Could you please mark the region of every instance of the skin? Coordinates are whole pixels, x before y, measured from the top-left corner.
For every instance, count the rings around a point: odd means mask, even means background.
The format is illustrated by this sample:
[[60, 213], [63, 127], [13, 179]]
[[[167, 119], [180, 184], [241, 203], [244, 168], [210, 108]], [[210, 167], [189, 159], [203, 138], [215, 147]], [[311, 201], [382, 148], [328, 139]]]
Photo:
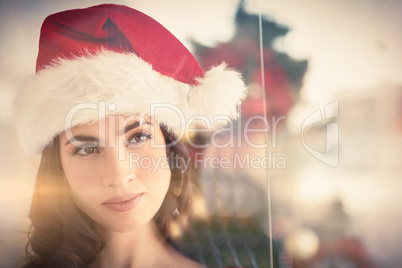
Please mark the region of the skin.
[[[76, 205], [95, 222], [95, 228], [102, 236], [106, 243], [106, 247], [99, 255], [91, 267], [201, 267], [177, 252], [162, 240], [152, 219], [159, 209], [169, 188], [171, 174], [167, 161], [163, 135], [159, 127], [155, 127], [149, 118], [142, 120], [138, 117], [115, 117], [107, 118], [91, 124], [80, 125], [71, 129], [75, 142], [65, 133], [60, 134], [60, 153], [62, 165], [69, 185], [71, 194]], [[116, 196], [121, 196], [128, 193], [142, 194], [136, 206], [128, 211], [118, 212], [111, 210], [104, 204], [106, 200]], [[133, 162], [129, 155], [135, 155], [134, 159], [149, 159], [149, 161]], [[100, 127], [105, 126], [106, 131], [99, 131]]]

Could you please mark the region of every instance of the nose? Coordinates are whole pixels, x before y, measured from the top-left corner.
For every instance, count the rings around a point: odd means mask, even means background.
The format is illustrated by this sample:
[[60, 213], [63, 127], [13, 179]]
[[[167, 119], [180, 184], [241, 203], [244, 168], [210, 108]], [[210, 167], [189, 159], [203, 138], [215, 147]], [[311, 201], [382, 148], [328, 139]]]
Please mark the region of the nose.
[[135, 171], [130, 165], [127, 155], [124, 154], [119, 156], [118, 150], [114, 149], [110, 149], [105, 152], [104, 160], [101, 167], [103, 171], [102, 182], [106, 187], [115, 187], [124, 186], [128, 183], [134, 181], [135, 177]]

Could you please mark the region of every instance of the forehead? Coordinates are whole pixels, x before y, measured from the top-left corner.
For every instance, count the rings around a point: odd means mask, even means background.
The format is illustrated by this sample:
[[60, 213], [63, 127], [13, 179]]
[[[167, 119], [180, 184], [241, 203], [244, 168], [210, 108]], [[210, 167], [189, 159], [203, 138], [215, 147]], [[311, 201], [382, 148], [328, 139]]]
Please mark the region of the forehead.
[[148, 128], [154, 125], [152, 118], [149, 116], [132, 115], [128, 116], [124, 115], [112, 115], [97, 121], [85, 124], [75, 126], [70, 129], [65, 130], [60, 136], [62, 138], [68, 136], [68, 134], [78, 135], [82, 133], [89, 134], [97, 136], [103, 133], [107, 136], [109, 132], [110, 133], [118, 133], [119, 135], [123, 135], [131, 130], [139, 127], [144, 128]]

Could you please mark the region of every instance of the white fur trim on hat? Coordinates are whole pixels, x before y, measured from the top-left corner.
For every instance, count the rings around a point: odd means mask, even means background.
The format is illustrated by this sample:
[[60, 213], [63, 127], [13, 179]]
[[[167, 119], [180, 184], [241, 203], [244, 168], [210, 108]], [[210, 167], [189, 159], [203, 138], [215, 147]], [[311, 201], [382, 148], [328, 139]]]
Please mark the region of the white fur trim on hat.
[[[213, 128], [222, 127], [223, 120], [214, 121], [213, 117], [221, 115], [235, 119], [237, 115], [237, 102], [246, 97], [246, 88], [240, 76], [236, 71], [228, 69], [224, 63], [205, 73], [204, 77], [198, 79], [199, 85], [193, 86], [178, 81], [153, 70], [151, 65], [132, 53], [120, 53], [103, 50], [96, 55], [91, 55], [70, 60], [60, 59], [53, 65], [41, 70], [19, 94], [16, 99], [16, 119], [21, 142], [24, 148], [29, 152], [40, 153], [60, 133], [70, 127], [97, 121], [106, 116], [119, 114], [126, 115], [154, 115], [157, 122], [165, 124], [170, 130], [179, 135], [184, 129], [183, 122], [179, 116], [183, 116], [186, 120], [195, 115], [201, 115], [207, 117], [211, 122]], [[70, 125], [64, 125], [72, 116]], [[155, 114], [150, 110], [153, 103]], [[105, 113], [100, 113], [101, 104]]]

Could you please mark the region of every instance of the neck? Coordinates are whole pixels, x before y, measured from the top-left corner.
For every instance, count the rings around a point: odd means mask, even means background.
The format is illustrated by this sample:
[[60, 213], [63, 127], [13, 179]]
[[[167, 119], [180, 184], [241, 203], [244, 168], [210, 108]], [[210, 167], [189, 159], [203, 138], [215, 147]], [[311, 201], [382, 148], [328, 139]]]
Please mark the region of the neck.
[[166, 256], [168, 252], [172, 250], [165, 242], [157, 230], [157, 228], [153, 222], [150, 223], [135, 231], [120, 233], [111, 231], [99, 230], [105, 242], [106, 246], [98, 256], [95, 262], [91, 267], [152, 267], [157, 266], [157, 262], [160, 261], [162, 256]]

